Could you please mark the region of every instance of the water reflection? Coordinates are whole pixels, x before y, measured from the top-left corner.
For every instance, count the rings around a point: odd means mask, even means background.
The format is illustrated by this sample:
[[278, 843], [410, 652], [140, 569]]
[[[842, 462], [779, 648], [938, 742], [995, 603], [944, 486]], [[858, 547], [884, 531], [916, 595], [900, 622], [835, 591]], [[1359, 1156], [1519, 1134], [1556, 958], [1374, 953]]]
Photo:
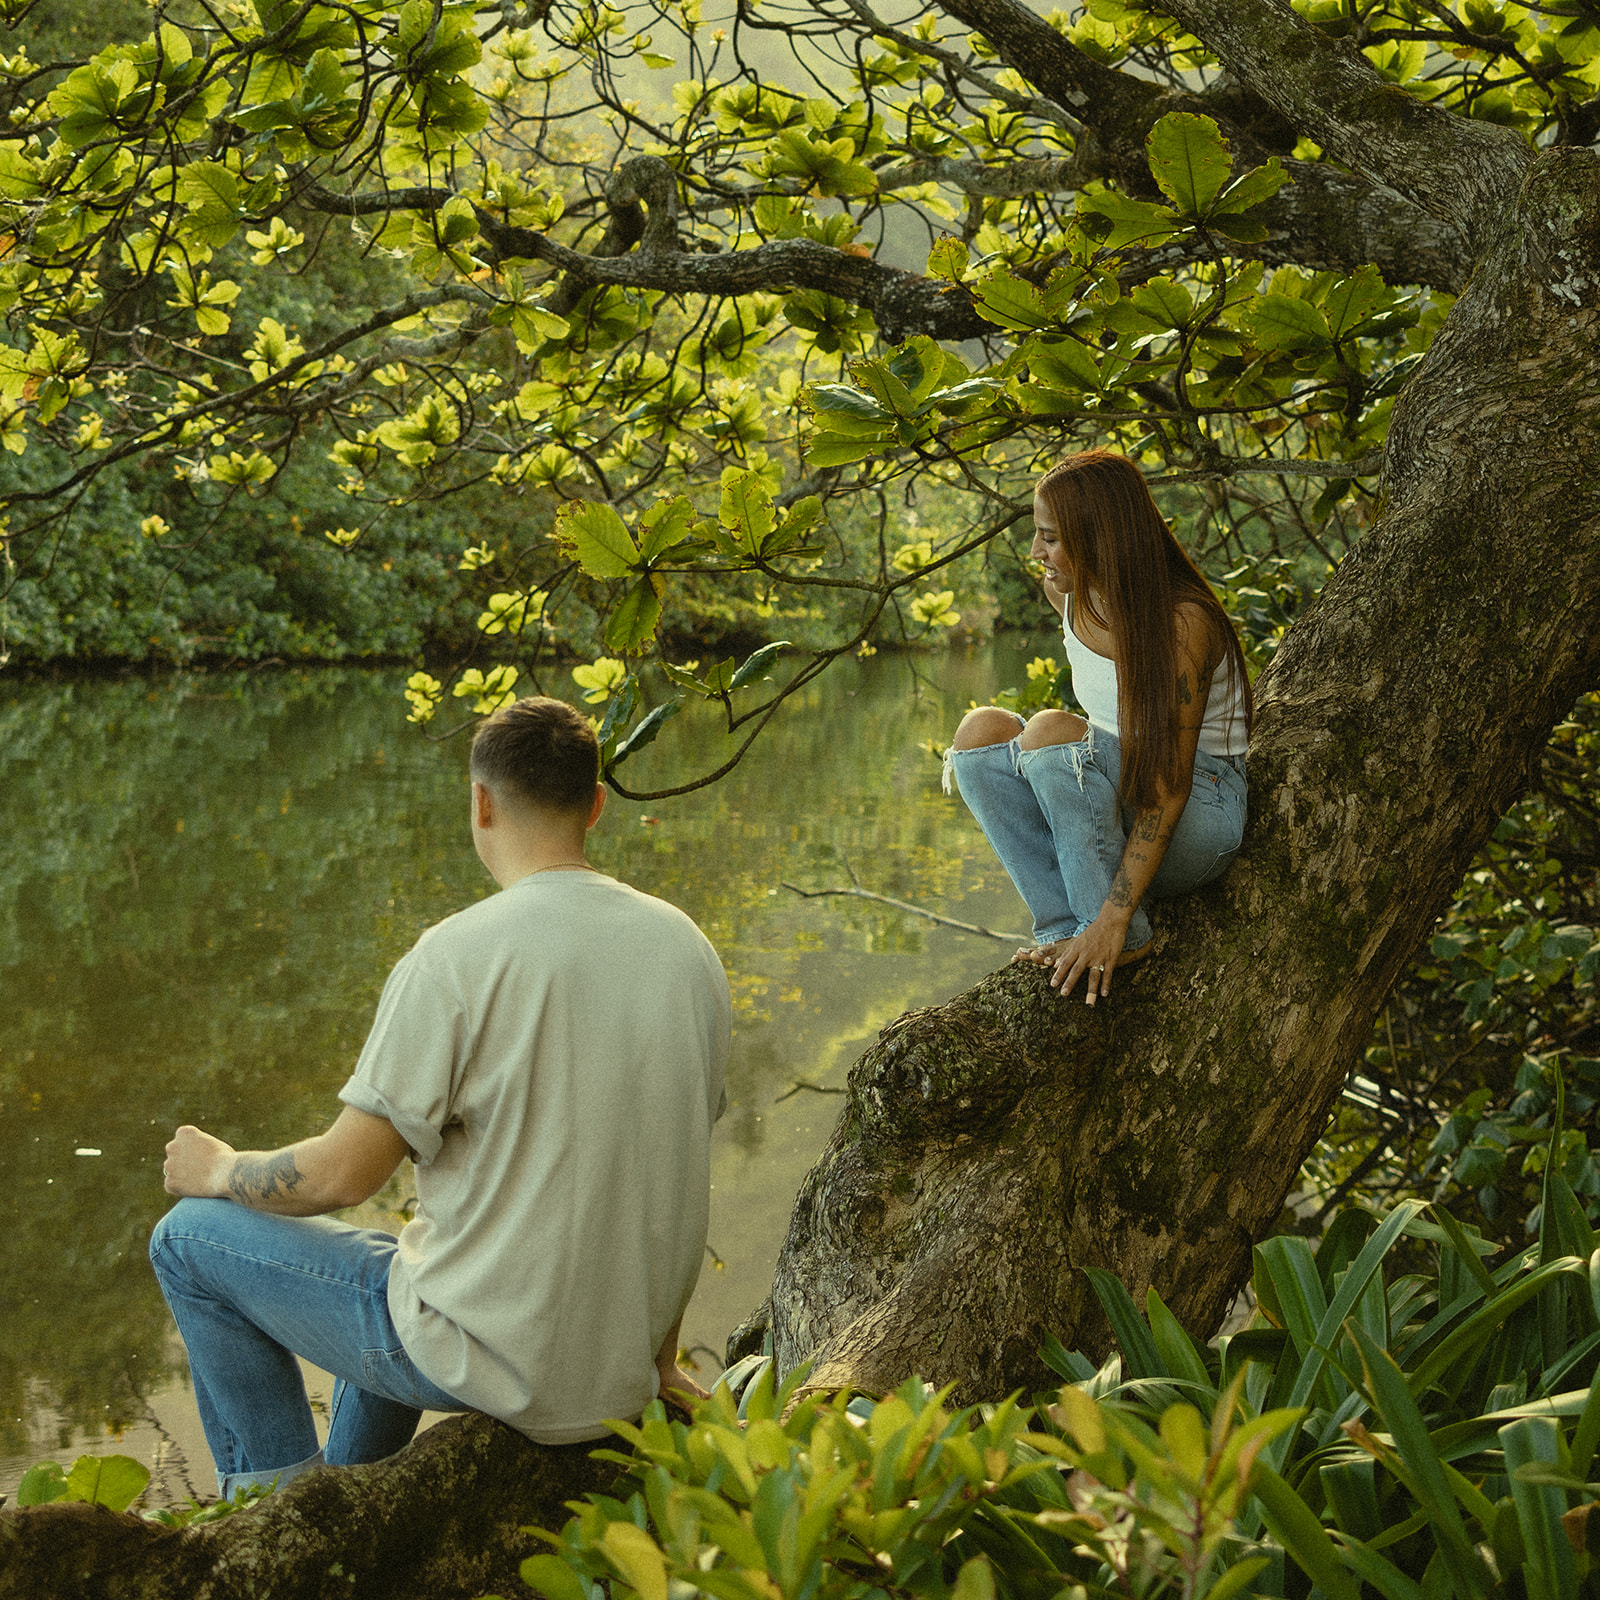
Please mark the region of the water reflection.
[[[333, 671], [0, 687], [0, 1113], [7, 1159], [0, 1275], [0, 1493], [39, 1456], [105, 1448], [108, 1432], [148, 1460], [164, 1428], [196, 1441], [180, 1355], [143, 1252], [150, 1224], [165, 1209], [160, 1149], [175, 1124], [193, 1121], [240, 1145], [271, 1148], [327, 1125], [389, 967], [430, 923], [493, 889], [466, 840], [465, 744], [429, 745], [405, 724], [392, 673]], [[734, 984], [736, 1043], [714, 1164], [713, 1253], [685, 1325], [685, 1342], [711, 1353], [765, 1291], [796, 1187], [827, 1136], [839, 1102], [793, 1083], [835, 1087], [876, 1030], [904, 1010], [955, 994], [1004, 959], [1004, 947], [856, 900], [797, 900], [779, 882], [817, 887], [847, 882], [846, 857], [868, 887], [975, 923], [1025, 927], [1025, 913], [960, 804], [938, 794], [937, 766], [916, 744], [947, 733], [970, 698], [987, 696], [998, 667], [987, 652], [916, 664], [940, 685], [910, 697], [911, 663], [885, 658], [835, 669], [730, 778], [706, 792], [644, 806], [612, 800], [590, 855], [602, 868], [685, 907], [716, 944]], [[667, 740], [628, 766], [631, 785], [666, 787], [693, 764], [720, 759], [721, 731], [711, 715], [686, 713]], [[406, 1168], [395, 1188], [365, 1208], [361, 1220], [392, 1226]], [[626, 974], [595, 973], [595, 1004]]]

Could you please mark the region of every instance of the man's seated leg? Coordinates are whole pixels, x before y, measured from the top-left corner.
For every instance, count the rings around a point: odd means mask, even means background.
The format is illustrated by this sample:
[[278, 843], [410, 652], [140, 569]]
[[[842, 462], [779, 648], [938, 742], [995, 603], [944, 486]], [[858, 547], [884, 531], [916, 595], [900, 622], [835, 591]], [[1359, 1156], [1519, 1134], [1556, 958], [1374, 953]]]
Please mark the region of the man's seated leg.
[[387, 1311], [387, 1282], [394, 1237], [322, 1218], [287, 1218], [252, 1210], [229, 1201], [185, 1199], [162, 1219], [151, 1238], [151, 1260], [188, 1350], [197, 1402], [225, 1496], [251, 1483], [283, 1481], [323, 1461], [295, 1356], [301, 1356], [362, 1391], [357, 1398], [337, 1391], [327, 1461], [337, 1464], [379, 1459], [402, 1447], [413, 1434], [422, 1406], [465, 1410], [416, 1374], [427, 1390], [395, 1383], [409, 1367]]
[[469, 1409], [431, 1383], [412, 1363], [390, 1327], [390, 1345], [361, 1351], [361, 1382], [339, 1379], [333, 1388], [325, 1460], [330, 1465], [356, 1464], [384, 1459], [411, 1441], [423, 1410], [458, 1411]]

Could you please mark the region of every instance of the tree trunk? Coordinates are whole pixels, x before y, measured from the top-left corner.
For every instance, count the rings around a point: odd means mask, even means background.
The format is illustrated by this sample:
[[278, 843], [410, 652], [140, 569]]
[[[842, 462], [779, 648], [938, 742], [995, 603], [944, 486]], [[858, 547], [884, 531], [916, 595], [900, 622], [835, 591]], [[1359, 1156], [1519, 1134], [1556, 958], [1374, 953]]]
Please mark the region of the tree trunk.
[[77, 1502], [0, 1512], [0, 1600], [329, 1600], [468, 1600], [488, 1594], [532, 1596], [517, 1573], [523, 1558], [549, 1546], [528, 1531], [531, 1525], [557, 1530], [568, 1517], [563, 1503], [611, 1481], [616, 1468], [588, 1459], [592, 1446], [540, 1447], [503, 1424], [477, 1415], [440, 1422], [394, 1458], [370, 1466], [317, 1470], [255, 1506], [212, 1524], [179, 1531]]
[[1600, 652], [1600, 164], [1589, 152], [1548, 150], [1527, 166], [1472, 280], [1397, 408], [1389, 437], [1380, 518], [1287, 638], [1262, 684], [1249, 764], [1252, 818], [1243, 854], [1218, 886], [1160, 908], [1155, 959], [1117, 974], [1114, 995], [1094, 1009], [1054, 997], [1040, 968], [1008, 967], [944, 1007], [904, 1016], [853, 1069], [839, 1126], [800, 1194], [773, 1287], [773, 1333], [780, 1367], [815, 1361], [809, 1385], [886, 1391], [914, 1372], [974, 1401], [1046, 1381], [1037, 1353], [1045, 1332], [1099, 1351], [1110, 1337], [1082, 1266], [1110, 1269], [1141, 1299], [1152, 1285], [1193, 1334], [1212, 1333], [1248, 1272], [1251, 1244], [1269, 1231], [1390, 989], [1503, 811], [1527, 788], [1551, 726], [1596, 679]]

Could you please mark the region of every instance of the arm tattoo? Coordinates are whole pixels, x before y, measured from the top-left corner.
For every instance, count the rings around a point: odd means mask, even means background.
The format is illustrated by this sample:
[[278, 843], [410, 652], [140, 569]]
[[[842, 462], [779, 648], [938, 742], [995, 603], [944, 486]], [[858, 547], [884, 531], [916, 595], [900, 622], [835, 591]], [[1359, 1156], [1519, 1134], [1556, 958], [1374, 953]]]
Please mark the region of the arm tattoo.
[[233, 1198], [242, 1204], [250, 1205], [291, 1193], [304, 1181], [304, 1175], [298, 1170], [293, 1150], [285, 1150], [266, 1157], [241, 1157], [236, 1159], [227, 1184]]
[[1186, 669], [1181, 673], [1177, 683], [1177, 699], [1180, 706], [1188, 706], [1192, 701], [1192, 695], [1189, 687], [1188, 674]]
[[1132, 909], [1134, 904], [1131, 884], [1125, 870], [1119, 869], [1108, 894], [1108, 903], [1120, 909]]

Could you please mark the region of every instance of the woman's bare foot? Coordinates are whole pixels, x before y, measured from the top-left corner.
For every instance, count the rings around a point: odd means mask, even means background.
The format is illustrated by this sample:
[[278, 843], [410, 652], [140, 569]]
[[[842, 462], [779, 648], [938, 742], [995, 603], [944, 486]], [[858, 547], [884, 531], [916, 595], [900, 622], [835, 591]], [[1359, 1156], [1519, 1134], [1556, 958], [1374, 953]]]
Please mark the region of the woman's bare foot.
[[1067, 940], [1062, 940], [1043, 945], [1021, 948], [1017, 950], [1012, 958], [1013, 962], [1023, 962], [1049, 966], [1053, 966]]
[[[1043, 945], [1018, 949], [1012, 958], [1013, 962], [1022, 962], [1054, 967], [1069, 940], [1060, 940]], [[1154, 939], [1134, 950], [1125, 950], [1117, 959], [1117, 965], [1122, 966], [1143, 959], [1154, 951]]]

